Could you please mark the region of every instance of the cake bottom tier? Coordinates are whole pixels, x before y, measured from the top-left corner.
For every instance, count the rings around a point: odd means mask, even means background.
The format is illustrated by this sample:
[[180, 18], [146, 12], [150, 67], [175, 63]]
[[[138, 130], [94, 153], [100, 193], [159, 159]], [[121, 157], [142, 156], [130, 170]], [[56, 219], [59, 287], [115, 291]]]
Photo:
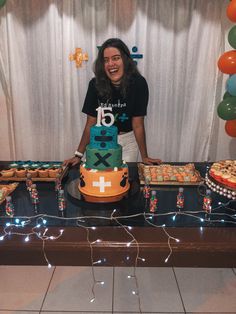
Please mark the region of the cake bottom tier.
[[94, 202], [112, 202], [121, 200], [127, 193], [130, 187], [130, 184], [128, 178], [128, 167], [118, 168], [117, 171], [111, 170], [107, 170], [101, 171], [90, 169], [84, 167], [80, 167], [80, 178], [79, 189], [81, 193], [87, 201]]

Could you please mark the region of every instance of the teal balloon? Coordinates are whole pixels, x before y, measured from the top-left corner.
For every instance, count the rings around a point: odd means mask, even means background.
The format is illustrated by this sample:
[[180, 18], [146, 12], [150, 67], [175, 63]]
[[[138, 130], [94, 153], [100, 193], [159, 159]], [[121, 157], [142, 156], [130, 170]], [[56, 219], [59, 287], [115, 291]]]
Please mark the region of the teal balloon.
[[0, 8], [1, 8], [6, 4], [6, 0], [0, 0]]
[[226, 91], [223, 96], [223, 100], [227, 98], [229, 98], [233, 96], [228, 92]]
[[231, 75], [228, 79], [226, 83], [226, 88], [227, 92], [233, 96], [236, 96], [236, 74], [232, 74], [234, 75]]
[[232, 120], [236, 119], [236, 97], [233, 97], [229, 98], [224, 99], [226, 100], [221, 101], [219, 105], [218, 104], [217, 112], [219, 117], [224, 120]]
[[236, 49], [236, 26], [233, 26], [230, 30], [228, 34], [228, 41], [231, 46]]

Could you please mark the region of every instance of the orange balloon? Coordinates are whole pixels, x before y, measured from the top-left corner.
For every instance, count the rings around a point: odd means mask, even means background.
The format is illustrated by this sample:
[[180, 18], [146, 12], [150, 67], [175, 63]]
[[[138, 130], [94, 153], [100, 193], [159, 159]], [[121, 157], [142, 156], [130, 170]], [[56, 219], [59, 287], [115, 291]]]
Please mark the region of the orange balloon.
[[226, 52], [221, 55], [218, 61], [218, 67], [220, 70], [222, 72], [226, 74], [235, 74], [236, 72], [236, 50], [232, 50]]
[[228, 120], [225, 125], [225, 130], [228, 135], [232, 137], [236, 137], [236, 119], [232, 120]]
[[232, 22], [236, 22], [236, 1], [234, 0], [230, 1], [230, 2], [227, 7], [226, 13], [228, 17]]

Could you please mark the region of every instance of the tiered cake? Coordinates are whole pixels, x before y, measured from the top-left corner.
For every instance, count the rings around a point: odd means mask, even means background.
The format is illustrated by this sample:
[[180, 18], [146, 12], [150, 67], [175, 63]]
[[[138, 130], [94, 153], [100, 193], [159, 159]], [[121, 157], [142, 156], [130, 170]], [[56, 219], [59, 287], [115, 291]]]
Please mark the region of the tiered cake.
[[109, 126], [99, 125], [91, 126], [90, 133], [90, 143], [86, 148], [86, 161], [81, 164], [80, 169], [80, 180], [79, 189], [86, 201], [93, 202], [112, 202], [121, 200], [128, 191], [130, 186], [128, 178], [128, 168], [126, 163], [122, 161], [122, 147], [117, 143], [118, 131], [117, 127], [113, 125]]

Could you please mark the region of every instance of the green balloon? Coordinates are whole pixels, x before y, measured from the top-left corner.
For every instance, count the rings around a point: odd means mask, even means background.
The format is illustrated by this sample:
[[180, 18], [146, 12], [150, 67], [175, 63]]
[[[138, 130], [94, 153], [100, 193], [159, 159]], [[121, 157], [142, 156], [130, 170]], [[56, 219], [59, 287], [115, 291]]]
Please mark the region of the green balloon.
[[233, 26], [230, 30], [228, 34], [228, 41], [231, 46], [235, 49], [236, 49], [236, 26]]
[[232, 120], [236, 119], [236, 97], [230, 97], [232, 98], [227, 98], [220, 102], [219, 106], [218, 104], [217, 112], [219, 117], [224, 120]]
[[5, 5], [6, 1], [7, 0], [0, 0], [0, 8], [1, 8]]
[[223, 96], [223, 100], [227, 98], [234, 97], [227, 91], [226, 91]]

